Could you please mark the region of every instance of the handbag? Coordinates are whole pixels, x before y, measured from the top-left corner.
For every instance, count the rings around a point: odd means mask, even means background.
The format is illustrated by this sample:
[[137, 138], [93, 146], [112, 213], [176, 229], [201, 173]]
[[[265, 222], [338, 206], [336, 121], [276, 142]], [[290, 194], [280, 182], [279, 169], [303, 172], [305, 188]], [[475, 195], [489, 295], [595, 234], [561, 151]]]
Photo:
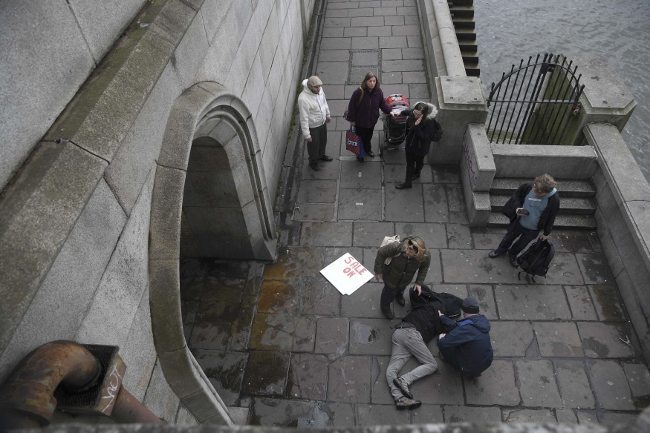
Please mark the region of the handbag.
[[351, 127], [346, 133], [346, 149], [352, 152], [358, 157], [364, 157], [365, 153], [364, 148], [361, 137], [357, 134], [355, 128]]

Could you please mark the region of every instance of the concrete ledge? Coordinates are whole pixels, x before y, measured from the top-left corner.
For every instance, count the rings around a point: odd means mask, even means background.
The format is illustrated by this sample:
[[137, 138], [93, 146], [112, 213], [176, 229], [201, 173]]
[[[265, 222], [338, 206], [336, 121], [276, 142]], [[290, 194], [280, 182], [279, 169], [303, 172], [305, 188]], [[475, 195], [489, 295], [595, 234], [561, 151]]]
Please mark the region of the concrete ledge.
[[468, 211], [468, 215], [469, 225], [473, 227], [485, 227], [488, 223], [491, 210], [491, 204], [490, 197], [488, 192], [477, 192], [464, 190], [465, 203]]
[[466, 76], [463, 60], [448, 4], [447, 0], [422, 0], [420, 9], [424, 11], [428, 19], [422, 22], [425, 27], [424, 33], [428, 40], [425, 41], [425, 45], [433, 52], [436, 60], [436, 70], [435, 76]]
[[463, 148], [463, 156], [461, 160], [461, 172], [464, 182], [467, 182], [471, 191], [489, 191], [496, 172], [496, 168], [490, 144], [487, 137], [484, 124], [470, 124], [467, 128], [464, 139]]
[[588, 179], [597, 171], [598, 163], [596, 152], [592, 146], [531, 145], [491, 144], [492, 154], [493, 154], [497, 177], [515, 177], [528, 178], [533, 173], [548, 173], [557, 178], [580, 179]]

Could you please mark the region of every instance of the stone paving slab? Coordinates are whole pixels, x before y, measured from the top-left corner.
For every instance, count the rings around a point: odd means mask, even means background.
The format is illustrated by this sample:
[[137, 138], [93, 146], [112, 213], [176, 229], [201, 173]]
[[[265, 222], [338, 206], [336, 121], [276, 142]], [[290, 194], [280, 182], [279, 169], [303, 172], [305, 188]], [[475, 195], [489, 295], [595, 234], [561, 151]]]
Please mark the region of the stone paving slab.
[[359, 405], [357, 411], [357, 425], [399, 425], [410, 424], [410, 415], [409, 411], [398, 411], [393, 403], [389, 405]]
[[625, 320], [622, 303], [617, 288], [611, 285], [605, 284], [600, 284], [598, 285], [592, 285], [588, 286], [599, 320], [613, 322], [621, 322]]
[[329, 425], [336, 427], [345, 427], [354, 425], [355, 421], [355, 414], [354, 405], [346, 403], [328, 402], [323, 407], [324, 412], [329, 415]]
[[353, 234], [354, 238], [353, 243], [356, 246], [379, 247], [382, 241], [385, 236], [391, 236], [395, 234], [395, 225], [391, 222], [354, 222]]
[[234, 352], [226, 353], [210, 350], [195, 350], [193, 353], [195, 358], [226, 405], [234, 405], [239, 399], [244, 373], [248, 358], [248, 353]]
[[446, 227], [441, 224], [417, 223], [395, 223], [396, 231], [402, 238], [413, 235], [419, 236], [425, 243], [426, 249], [432, 249], [447, 248], [447, 234]]
[[589, 291], [586, 286], [566, 286], [564, 287], [572, 314], [572, 318], [575, 320], [587, 321], [599, 319], [593, 305]]
[[349, 331], [350, 324], [348, 318], [328, 317], [324, 317], [317, 320], [315, 352], [329, 355], [333, 357], [338, 357], [347, 352]]
[[615, 281], [605, 257], [602, 253], [594, 253], [592, 254], [575, 254], [576, 259], [578, 262], [581, 271], [584, 277], [585, 283], [590, 284], [596, 284], [613, 283]]
[[[416, 398], [427, 404], [464, 404], [463, 387], [463, 383], [460, 374], [450, 366], [440, 360], [439, 356], [436, 356], [439, 368], [437, 372], [418, 381], [412, 384], [411, 390]], [[410, 360], [402, 371], [406, 369], [413, 369], [416, 365], [414, 360]]]
[[381, 319], [384, 317], [380, 309], [380, 300], [383, 284], [375, 282], [367, 283], [351, 295], [342, 297], [341, 312], [342, 317], [369, 318]]
[[500, 318], [508, 320], [568, 320], [572, 317], [563, 290], [561, 286], [522, 285], [524, 286], [497, 285], [495, 288], [495, 296]]
[[321, 276], [316, 276], [312, 277], [305, 277], [301, 294], [301, 314], [306, 315], [333, 316], [338, 316], [341, 310], [340, 309], [342, 295], [337, 289]]
[[387, 183], [385, 190], [386, 201], [385, 210], [385, 220], [399, 222], [397, 221], [408, 222], [424, 222], [424, 209], [422, 205], [422, 186], [417, 184], [413, 184], [413, 188], [404, 190], [399, 190], [395, 189], [395, 184]]
[[328, 401], [347, 402], [370, 403], [370, 367], [371, 361], [370, 357], [364, 356], [344, 356], [329, 364], [328, 397]]
[[316, 327], [317, 321], [315, 317], [302, 317], [297, 317], [295, 321], [295, 327], [294, 338], [292, 346], [292, 352], [314, 352], [315, 343]]
[[595, 408], [595, 401], [585, 369], [584, 363], [580, 361], [559, 360], [554, 362], [556, 371], [556, 375], [564, 407], [582, 409]]
[[629, 338], [630, 333], [623, 325], [602, 323], [598, 322], [578, 322], [578, 328], [582, 341], [586, 356], [592, 358], [631, 358], [634, 354], [632, 348], [620, 340], [622, 339]]
[[[371, 360], [371, 404], [379, 404], [386, 405], [393, 404], [393, 399], [387, 384], [386, 375], [386, 371], [390, 356], [373, 356]], [[408, 368], [408, 362], [407, 365], [403, 368]]]
[[534, 335], [531, 323], [526, 321], [495, 321], [491, 323], [491, 329], [490, 334], [493, 347], [494, 355], [498, 357], [524, 357], [529, 347], [534, 341]]
[[423, 404], [421, 407], [412, 411], [412, 424], [434, 424], [443, 423], [444, 419], [441, 406], [437, 405]]
[[337, 183], [335, 180], [324, 180], [303, 180], [304, 189], [301, 187], [298, 197], [298, 204], [300, 207], [300, 203], [332, 203], [336, 201]]
[[484, 424], [492, 422], [501, 422], [501, 410], [496, 407], [481, 407], [459, 406], [444, 406], [444, 421], [447, 423], [470, 422], [480, 424]]
[[290, 356], [287, 352], [255, 351], [250, 353], [243, 380], [242, 390], [243, 394], [252, 395], [282, 396], [285, 391]]
[[353, 161], [341, 161], [341, 169], [340, 184], [341, 188], [358, 188], [381, 189], [381, 164], [378, 162], [367, 162], [362, 164], [355, 160]]
[[350, 322], [350, 344], [349, 351], [352, 354], [367, 355], [390, 355], [392, 345], [391, 341], [393, 330], [390, 322], [382, 318], [378, 319], [352, 319]]
[[503, 410], [503, 421], [507, 423], [553, 423], [557, 422], [554, 414], [548, 409], [517, 409], [513, 410]]
[[338, 216], [339, 220], [376, 220], [381, 219], [382, 211], [382, 199], [381, 190], [373, 189], [364, 189], [358, 188], [356, 189], [340, 189], [339, 193], [338, 208]]
[[530, 407], [546, 407], [559, 408], [564, 407], [555, 378], [552, 362], [545, 360], [517, 360], [515, 364], [519, 380], [519, 384], [522, 401], [522, 405]]
[[472, 296], [478, 301], [481, 314], [485, 315], [490, 320], [494, 320], [498, 319], [498, 315], [492, 286], [488, 285], [471, 284], [469, 288], [467, 295]]
[[495, 360], [489, 369], [484, 372], [481, 376], [475, 379], [465, 379], [466, 404], [480, 405], [518, 406], [521, 400], [516, 383], [514, 368], [511, 361], [501, 360]]
[[335, 203], [328, 203], [324, 204], [320, 203], [303, 203], [296, 205], [292, 218], [295, 221], [304, 221], [325, 222], [329, 221], [331, 222], [336, 221], [335, 215], [336, 205]]
[[347, 246], [352, 244], [352, 222], [336, 222], [334, 223], [324, 222], [322, 223], [303, 223], [301, 233], [301, 245], [310, 246]]
[[310, 419], [313, 411], [314, 402], [297, 400], [292, 400], [269, 398], [254, 398], [251, 407], [251, 425], [259, 425], [285, 427], [295, 427], [298, 419]]
[[291, 359], [287, 387], [288, 395], [293, 398], [297, 398], [313, 400], [325, 400], [327, 388], [327, 372], [328, 360], [325, 356], [303, 353], [294, 355]]
[[631, 392], [623, 369], [619, 363], [615, 361], [605, 360], [594, 360], [589, 367], [589, 374], [591, 381], [593, 390], [600, 407], [612, 410], [634, 410], [635, 408], [632, 398]]
[[545, 357], [584, 357], [581, 340], [576, 325], [572, 322], [535, 322], [533, 325], [541, 355]]
[[647, 366], [640, 364], [622, 364], [634, 399], [643, 399], [647, 401], [650, 396], [650, 373]]

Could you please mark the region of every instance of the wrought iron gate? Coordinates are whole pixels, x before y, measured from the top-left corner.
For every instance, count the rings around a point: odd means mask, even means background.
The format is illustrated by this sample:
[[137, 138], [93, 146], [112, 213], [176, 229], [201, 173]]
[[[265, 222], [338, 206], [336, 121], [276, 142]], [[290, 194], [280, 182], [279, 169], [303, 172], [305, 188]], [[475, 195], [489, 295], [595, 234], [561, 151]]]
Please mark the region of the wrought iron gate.
[[499, 83], [492, 83], [487, 103], [490, 113], [487, 129], [488, 136], [491, 143], [565, 144], [565, 132], [571, 116], [578, 113], [580, 107], [578, 101], [584, 87], [580, 82], [581, 75], [576, 75], [577, 67], [573, 65], [573, 61], [567, 62], [565, 57], [561, 55], [544, 54], [542, 58], [539, 53], [534, 60], [531, 55], [526, 64], [521, 60], [518, 69], [513, 64], [510, 73], [503, 73]]

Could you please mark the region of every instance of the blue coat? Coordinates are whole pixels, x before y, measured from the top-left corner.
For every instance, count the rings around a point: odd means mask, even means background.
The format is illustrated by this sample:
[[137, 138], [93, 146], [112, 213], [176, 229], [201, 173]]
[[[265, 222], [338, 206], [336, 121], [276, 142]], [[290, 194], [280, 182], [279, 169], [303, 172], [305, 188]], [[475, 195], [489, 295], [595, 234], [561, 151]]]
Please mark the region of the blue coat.
[[489, 334], [490, 324], [485, 316], [478, 314], [461, 319], [456, 322], [445, 316], [440, 317], [442, 324], [450, 330], [443, 338], [438, 340], [438, 346], [444, 359], [465, 375], [471, 377], [478, 376], [491, 365], [493, 358], [493, 352]]

